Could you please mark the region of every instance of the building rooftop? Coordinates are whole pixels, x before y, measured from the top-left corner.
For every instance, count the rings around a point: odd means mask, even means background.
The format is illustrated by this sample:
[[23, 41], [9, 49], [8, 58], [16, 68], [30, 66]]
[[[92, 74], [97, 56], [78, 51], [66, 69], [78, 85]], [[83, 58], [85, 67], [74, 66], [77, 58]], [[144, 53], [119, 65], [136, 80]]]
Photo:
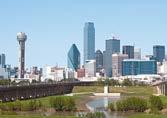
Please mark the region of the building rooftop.
[[122, 61], [154, 61], [156, 60], [151, 60], [139, 59], [125, 59]]

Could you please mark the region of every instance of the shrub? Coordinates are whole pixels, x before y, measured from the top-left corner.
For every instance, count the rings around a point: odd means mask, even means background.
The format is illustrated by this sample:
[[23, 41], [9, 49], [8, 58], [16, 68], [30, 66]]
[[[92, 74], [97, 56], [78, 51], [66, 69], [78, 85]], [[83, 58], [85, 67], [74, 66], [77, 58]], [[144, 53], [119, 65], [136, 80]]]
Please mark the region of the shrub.
[[41, 108], [42, 105], [40, 100], [30, 100], [30, 102], [28, 104], [28, 109], [26, 109], [30, 111], [39, 110], [37, 109]]
[[13, 110], [17, 111], [21, 111], [22, 104], [21, 104], [20, 100], [16, 100], [14, 103], [14, 109]]
[[73, 98], [68, 96], [59, 96], [54, 98], [52, 98], [54, 97], [50, 98], [50, 103], [52, 107], [55, 107], [53, 108], [57, 111], [74, 111], [76, 109], [75, 104], [75, 102]]
[[135, 97], [131, 97], [124, 99], [116, 102], [116, 105], [117, 111], [126, 111], [133, 110], [137, 112], [144, 112], [147, 108], [147, 104], [146, 100], [141, 98]]
[[108, 106], [110, 110], [111, 111], [115, 111], [114, 103], [109, 103], [109, 106]]
[[161, 97], [151, 95], [149, 98], [150, 108], [152, 111], [161, 110], [163, 109], [163, 104], [160, 98]]
[[123, 86], [132, 86], [132, 82], [128, 79], [124, 79], [122, 83]]

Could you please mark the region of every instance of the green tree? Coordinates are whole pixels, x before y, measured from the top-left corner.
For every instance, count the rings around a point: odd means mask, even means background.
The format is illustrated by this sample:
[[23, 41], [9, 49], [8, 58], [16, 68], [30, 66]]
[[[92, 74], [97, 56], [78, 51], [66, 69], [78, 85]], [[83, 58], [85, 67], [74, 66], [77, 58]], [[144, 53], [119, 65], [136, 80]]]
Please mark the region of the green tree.
[[124, 79], [122, 83], [123, 86], [132, 86], [132, 82], [128, 79]]

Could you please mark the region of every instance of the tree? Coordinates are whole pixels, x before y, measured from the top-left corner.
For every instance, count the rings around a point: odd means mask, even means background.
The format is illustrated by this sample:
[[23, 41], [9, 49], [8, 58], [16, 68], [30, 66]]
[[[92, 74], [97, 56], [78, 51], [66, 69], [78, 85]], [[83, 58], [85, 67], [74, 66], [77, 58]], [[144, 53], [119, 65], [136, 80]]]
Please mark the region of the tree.
[[132, 82], [128, 79], [124, 79], [122, 83], [123, 86], [132, 86]]

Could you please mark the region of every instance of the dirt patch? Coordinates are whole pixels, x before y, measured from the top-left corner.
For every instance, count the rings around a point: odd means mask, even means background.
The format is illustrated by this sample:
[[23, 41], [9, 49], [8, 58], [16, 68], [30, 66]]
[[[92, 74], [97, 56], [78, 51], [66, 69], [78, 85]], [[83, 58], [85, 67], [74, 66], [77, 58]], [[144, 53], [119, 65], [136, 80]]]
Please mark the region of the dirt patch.
[[82, 95], [81, 97], [76, 99], [76, 103], [77, 111], [80, 112], [89, 112], [89, 110], [86, 106], [86, 104], [90, 101], [94, 99], [89, 95]]

